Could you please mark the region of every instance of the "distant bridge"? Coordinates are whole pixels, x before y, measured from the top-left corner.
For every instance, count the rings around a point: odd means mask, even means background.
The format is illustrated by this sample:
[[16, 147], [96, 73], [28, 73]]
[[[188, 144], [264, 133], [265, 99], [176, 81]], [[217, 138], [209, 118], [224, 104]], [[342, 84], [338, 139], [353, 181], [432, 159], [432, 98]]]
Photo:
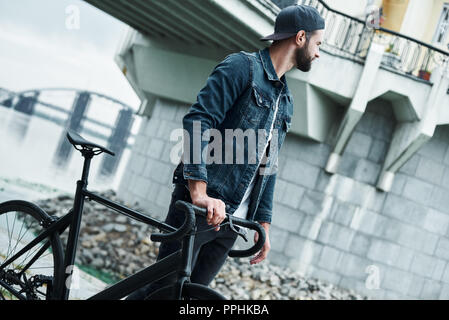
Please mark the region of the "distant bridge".
[[[131, 107], [116, 99], [100, 93], [72, 88], [47, 88], [27, 90], [19, 92], [14, 92], [0, 87], [0, 106], [6, 107], [27, 115], [39, 117], [45, 119], [65, 128], [84, 133], [107, 142], [107, 147], [111, 149], [116, 153], [116, 157], [104, 157], [103, 162], [100, 167], [100, 174], [107, 176], [112, 174], [116, 169], [123, 153], [124, 149], [130, 147], [128, 140], [132, 136], [131, 129], [134, 122], [134, 111]], [[108, 110], [117, 114], [113, 124], [99, 120], [101, 117], [87, 117], [86, 115], [93, 102], [96, 103], [108, 103]], [[54, 161], [56, 165], [63, 166], [67, 163], [73, 149], [67, 140], [64, 132], [60, 138]], [[48, 94], [60, 94], [64, 100], [72, 100], [69, 108], [65, 108], [58, 102], [51, 102], [43, 101], [42, 97]], [[26, 134], [26, 127], [22, 133]]]

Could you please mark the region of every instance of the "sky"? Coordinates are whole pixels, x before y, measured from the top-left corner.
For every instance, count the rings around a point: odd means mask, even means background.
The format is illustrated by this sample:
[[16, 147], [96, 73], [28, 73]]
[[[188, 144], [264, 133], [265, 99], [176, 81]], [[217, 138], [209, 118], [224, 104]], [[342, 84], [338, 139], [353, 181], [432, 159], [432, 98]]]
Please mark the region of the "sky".
[[69, 88], [84, 89], [105, 94], [126, 103], [137, 110], [140, 103], [139, 99], [114, 61], [115, 52], [119, 42], [127, 27], [125, 24], [81, 0], [0, 0], [0, 87], [15, 91], [33, 89], [65, 87]]

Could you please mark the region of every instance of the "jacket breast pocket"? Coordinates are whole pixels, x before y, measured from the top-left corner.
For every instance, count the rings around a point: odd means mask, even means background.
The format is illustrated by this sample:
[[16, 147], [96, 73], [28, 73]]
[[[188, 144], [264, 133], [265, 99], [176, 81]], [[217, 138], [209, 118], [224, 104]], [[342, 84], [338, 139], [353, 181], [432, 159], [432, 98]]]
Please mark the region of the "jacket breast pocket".
[[254, 100], [255, 104], [259, 107], [264, 108], [268, 108], [269, 110], [272, 106], [272, 102], [271, 99], [266, 97], [266, 96], [261, 90], [256, 87], [253, 87], [252, 89], [252, 93]]
[[253, 125], [257, 125], [266, 113], [269, 113], [272, 107], [273, 103], [272, 99], [267, 96], [262, 90], [255, 86], [251, 87], [251, 94], [247, 108], [242, 109], [243, 115], [247, 120], [247, 121]]

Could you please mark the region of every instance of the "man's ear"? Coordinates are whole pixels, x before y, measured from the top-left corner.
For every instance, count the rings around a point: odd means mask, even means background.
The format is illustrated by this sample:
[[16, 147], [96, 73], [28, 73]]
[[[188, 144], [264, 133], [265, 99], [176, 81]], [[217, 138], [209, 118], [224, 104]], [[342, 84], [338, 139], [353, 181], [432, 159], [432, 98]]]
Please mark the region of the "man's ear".
[[300, 47], [304, 46], [304, 45], [306, 42], [306, 32], [304, 30], [300, 30], [296, 35], [295, 40], [297, 45]]

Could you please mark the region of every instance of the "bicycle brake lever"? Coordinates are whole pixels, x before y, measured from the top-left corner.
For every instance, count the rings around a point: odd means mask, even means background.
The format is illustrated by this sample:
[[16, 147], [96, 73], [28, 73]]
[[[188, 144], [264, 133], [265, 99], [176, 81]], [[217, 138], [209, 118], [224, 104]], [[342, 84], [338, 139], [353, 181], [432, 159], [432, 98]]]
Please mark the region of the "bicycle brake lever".
[[246, 236], [246, 233], [236, 230], [235, 226], [234, 226], [232, 221], [233, 219], [232, 220], [232, 215], [229, 215], [228, 219], [229, 221], [230, 228], [233, 232], [237, 233], [237, 235], [242, 237], [245, 241], [246, 242], [248, 242], [248, 240]]

